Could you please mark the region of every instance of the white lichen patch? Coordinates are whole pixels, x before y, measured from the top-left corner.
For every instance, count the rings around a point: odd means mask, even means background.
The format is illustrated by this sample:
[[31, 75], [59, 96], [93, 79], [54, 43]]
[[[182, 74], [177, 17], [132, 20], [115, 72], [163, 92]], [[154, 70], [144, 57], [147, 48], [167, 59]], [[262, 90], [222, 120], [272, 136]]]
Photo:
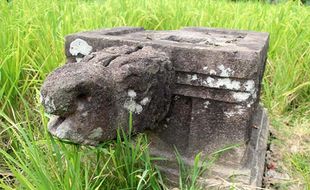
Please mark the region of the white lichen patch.
[[143, 109], [141, 105], [136, 103], [135, 101], [131, 99], [131, 100], [125, 102], [124, 107], [126, 109], [131, 112], [139, 114], [141, 113]]
[[217, 74], [215, 70], [211, 69], [209, 72], [210, 75], [216, 75]]
[[140, 104], [144, 106], [148, 104], [150, 101], [151, 100], [147, 97], [143, 98], [140, 102]]
[[136, 104], [135, 113], [140, 114], [143, 110], [142, 106], [138, 104]]
[[103, 134], [103, 129], [100, 127], [93, 129], [89, 135], [88, 136], [89, 139], [96, 139], [100, 138]]
[[221, 87], [222, 86], [228, 89], [235, 90], [239, 90], [240, 88], [240, 82], [238, 81], [232, 80], [228, 78], [224, 78], [226, 79], [220, 79], [217, 81], [217, 85]]
[[124, 106], [124, 108], [131, 112], [139, 114], [143, 111], [143, 109], [141, 105], [135, 102], [137, 101], [133, 100], [135, 99], [137, 95], [135, 91], [133, 90], [128, 90], [128, 92], [129, 100], [125, 101]]
[[215, 79], [211, 77], [207, 77], [206, 81], [204, 81], [205, 83], [203, 84], [208, 85], [212, 84], [213, 85]]
[[248, 98], [249, 98], [251, 94], [246, 92], [232, 92], [232, 95], [235, 100], [239, 102], [242, 102], [248, 100]]
[[228, 112], [224, 112], [225, 116], [228, 118], [230, 118], [234, 116], [235, 114], [235, 112], [234, 111], [230, 111]]
[[234, 110], [229, 111], [225, 111], [224, 113], [227, 118], [230, 118], [237, 115], [241, 115], [245, 113], [245, 109], [243, 108], [241, 107], [243, 106], [235, 106]]
[[210, 105], [210, 102], [209, 101], [205, 101], [203, 104], [205, 109], [209, 107], [208, 106]]
[[128, 96], [133, 99], [135, 99], [137, 94], [136, 93], [134, 90], [128, 90]]
[[219, 75], [223, 77], [227, 77], [231, 76], [234, 72], [233, 70], [229, 68], [225, 68], [224, 65], [219, 65], [218, 68], [221, 72]]
[[88, 114], [88, 112], [83, 112], [81, 115], [81, 116], [86, 117]]
[[239, 81], [228, 79], [230, 78], [224, 78], [215, 79], [211, 77], [207, 77], [207, 78], [204, 82], [203, 80], [203, 85], [206, 86], [213, 88], [225, 88], [231, 90], [239, 90], [241, 87], [241, 83]]
[[77, 57], [76, 60], [77, 63], [82, 62], [80, 61], [84, 58], [81, 58]]
[[92, 51], [92, 46], [91, 46], [84, 40], [78, 38], [76, 39], [70, 43], [70, 46], [69, 51], [73, 56], [77, 56], [78, 54], [87, 55]]
[[53, 99], [51, 99], [51, 98], [47, 96], [44, 100], [41, 101], [44, 101], [45, 108], [48, 113], [52, 112], [56, 110], [56, 107], [54, 103]]
[[255, 91], [255, 84], [254, 80], [250, 80], [246, 81], [243, 85], [243, 87], [244, 87], [246, 91], [251, 92], [252, 95]]
[[255, 101], [252, 101], [248, 103], [247, 106], [249, 109], [251, 107], [254, 102]]
[[195, 75], [192, 75], [191, 80], [192, 81], [196, 81], [198, 78], [197, 74], [193, 74]]

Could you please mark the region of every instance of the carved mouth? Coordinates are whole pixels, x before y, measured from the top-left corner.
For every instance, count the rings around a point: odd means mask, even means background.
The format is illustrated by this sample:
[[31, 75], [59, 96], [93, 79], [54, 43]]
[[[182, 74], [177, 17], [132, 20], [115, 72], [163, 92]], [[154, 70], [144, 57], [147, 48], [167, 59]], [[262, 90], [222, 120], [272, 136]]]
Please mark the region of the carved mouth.
[[70, 143], [83, 144], [91, 145], [96, 146], [99, 142], [93, 139], [90, 139], [85, 137], [79, 133], [77, 131], [77, 127], [70, 117], [71, 116], [65, 117], [64, 117], [53, 115], [48, 123], [48, 129], [51, 134], [55, 137], [62, 141]]
[[83, 139], [81, 135], [77, 133], [74, 129], [71, 121], [70, 118], [66, 117], [62, 117], [53, 115], [48, 123], [48, 129], [51, 134], [59, 139], [63, 141], [69, 141], [75, 143], [81, 143], [83, 142], [82, 138]]
[[53, 115], [50, 119], [48, 123], [48, 129], [51, 131], [55, 129], [56, 127], [57, 129], [57, 126], [61, 125], [62, 122], [66, 119], [65, 117], [61, 117], [59, 116]]

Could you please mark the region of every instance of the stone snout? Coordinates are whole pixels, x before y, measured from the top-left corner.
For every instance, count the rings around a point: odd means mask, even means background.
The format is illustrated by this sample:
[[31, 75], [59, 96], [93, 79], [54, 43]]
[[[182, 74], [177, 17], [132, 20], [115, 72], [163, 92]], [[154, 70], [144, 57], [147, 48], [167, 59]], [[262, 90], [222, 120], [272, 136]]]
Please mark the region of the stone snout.
[[110, 140], [116, 138], [117, 128], [122, 127], [125, 131], [128, 127], [128, 115], [129, 111], [134, 112], [133, 131], [138, 132], [148, 128], [154, 128], [167, 114], [170, 104], [172, 91], [171, 87], [173, 83], [174, 71], [168, 56], [164, 53], [156, 50], [151, 47], [124, 46], [107, 48], [87, 55], [78, 62], [68, 63], [57, 69], [48, 76], [43, 85], [41, 91], [41, 100], [46, 112], [52, 115], [48, 125], [49, 132], [60, 139], [76, 143], [95, 145], [100, 142]]

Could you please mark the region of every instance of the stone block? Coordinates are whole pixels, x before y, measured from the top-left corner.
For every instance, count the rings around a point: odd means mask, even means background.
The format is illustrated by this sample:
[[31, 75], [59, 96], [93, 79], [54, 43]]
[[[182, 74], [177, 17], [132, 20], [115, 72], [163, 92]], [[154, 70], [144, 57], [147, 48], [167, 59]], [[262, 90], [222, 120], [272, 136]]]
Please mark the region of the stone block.
[[[115, 95], [110, 99], [115, 100], [119, 97], [120, 103], [116, 105], [106, 105], [99, 101], [93, 104], [99, 108], [93, 110], [92, 115], [98, 114], [107, 106], [116, 112], [109, 121], [123, 120], [119, 118], [124, 116], [126, 95], [129, 89], [135, 89], [141, 103], [147, 94], [153, 107], [145, 107], [146, 112], [134, 112], [134, 126], [137, 131], [146, 131], [150, 137], [152, 153], [156, 155], [163, 156], [175, 162], [174, 148], [175, 146], [189, 165], [197, 153], [201, 152], [206, 155], [233, 145], [240, 145], [240, 147], [230, 151], [231, 156], [227, 156], [224, 160], [218, 162], [212, 171], [222, 176], [226, 176], [225, 169], [240, 172], [242, 167], [244, 172], [250, 177], [244, 179], [246, 183], [260, 185], [264, 150], [266, 149], [267, 117], [263, 110], [259, 105], [260, 89], [266, 61], [269, 37], [267, 33], [196, 27], [189, 27], [178, 30], [162, 31], [145, 30], [139, 27], [118, 27], [120, 28], [103, 29], [72, 34], [66, 37], [65, 48], [67, 63], [71, 69], [62, 69], [64, 74], [55, 73], [48, 77], [42, 91], [44, 105], [50, 113], [66, 115], [68, 111], [62, 113], [60, 108], [49, 111], [50, 94], [59, 91], [58, 84], [48, 81], [58, 77], [58, 82], [60, 75], [69, 81], [77, 77], [76, 72], [83, 78], [82, 70], [92, 69], [98, 72], [107, 72], [106, 78], [96, 81], [101, 86], [110, 86]], [[107, 122], [105, 127], [101, 127], [103, 133], [111, 134], [108, 139], [104, 134], [91, 143], [80, 140], [76, 143], [93, 144], [115, 137], [115, 133], [109, 130], [115, 130], [115, 122]], [[119, 53], [118, 47], [137, 49], [151, 53], [139, 53], [129, 59], [126, 51]], [[64, 104], [74, 106], [68, 98], [61, 99], [55, 100], [56, 107]], [[123, 65], [123, 62], [132, 67], [139, 67], [136, 72], [131, 72], [130, 67], [123, 70], [112, 65]], [[125, 76], [117, 76], [122, 72], [132, 75], [135, 80], [128, 82]], [[152, 68], [147, 65], [161, 65], [158, 72], [152, 72]], [[165, 164], [171, 172], [174, 164], [167, 161]], [[103, 64], [104, 68], [97, 69], [92, 65]], [[104, 99], [105, 95], [99, 94], [97, 99]], [[153, 87], [158, 90], [148, 92]], [[104, 117], [108, 113], [104, 112], [100, 117]], [[90, 130], [82, 133], [92, 134]], [[94, 122], [94, 129], [99, 124]], [[252, 125], [259, 126], [258, 130]], [[81, 133], [81, 129], [74, 132]], [[146, 116], [151, 113], [155, 116]], [[75, 73], [70, 75], [69, 71]], [[143, 123], [143, 128], [139, 127]]]
[[[171, 145], [170, 141], [176, 141], [176, 134], [182, 133], [180, 138], [186, 142], [174, 143], [182, 152], [192, 154], [203, 150], [208, 153], [234, 143], [246, 142], [250, 138], [251, 129], [249, 125], [252, 119], [253, 112], [257, 106], [259, 100], [260, 86], [264, 70], [269, 38], [267, 33], [206, 28], [184, 28], [180, 30], [166, 31], [152, 31], [137, 27], [119, 27], [121, 28], [104, 29], [73, 34], [66, 37], [66, 54], [68, 62], [75, 62], [85, 52], [83, 48], [90, 46], [93, 51], [98, 51], [108, 47], [125, 45], [150, 46], [165, 53], [169, 56], [175, 71], [175, 84], [173, 90], [172, 104], [177, 105], [180, 100], [182, 105], [169, 110], [172, 116], [167, 116], [166, 120], [162, 122], [162, 127], [158, 127], [158, 135]], [[77, 40], [83, 40], [87, 46], [73, 46]], [[182, 116], [188, 118], [184, 124], [177, 124]], [[82, 50], [77, 54], [72, 54], [73, 48]], [[180, 132], [171, 133], [171, 130], [177, 128]], [[186, 100], [188, 106], [183, 105]], [[184, 130], [188, 132], [183, 135]]]

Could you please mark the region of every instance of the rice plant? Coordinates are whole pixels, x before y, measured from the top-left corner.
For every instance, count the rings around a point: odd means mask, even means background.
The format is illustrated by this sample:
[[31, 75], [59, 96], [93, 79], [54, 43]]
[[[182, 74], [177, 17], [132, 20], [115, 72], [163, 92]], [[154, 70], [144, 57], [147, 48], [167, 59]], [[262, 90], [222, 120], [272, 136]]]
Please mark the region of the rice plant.
[[[304, 5], [297, 1], [292, 1], [276, 4], [263, 3], [259, 1], [189, 0], [126, 0], [122, 1], [104, 0], [73, 0], [67, 1], [55, 0], [47, 1], [13, 0], [9, 1], [1, 0], [0, 5], [0, 164], [1, 187], [7, 189], [161, 189], [166, 187], [164, 180], [160, 173], [152, 163], [153, 158], [149, 155], [147, 141], [144, 135], [138, 136], [136, 144], [132, 144], [131, 140], [119, 133], [119, 137], [114, 141], [103, 144], [95, 148], [66, 144], [53, 139], [48, 133], [46, 128], [48, 117], [39, 103], [39, 90], [43, 80], [51, 71], [65, 62], [64, 49], [64, 36], [78, 31], [120, 26], [142, 26], [148, 29], [163, 30], [178, 29], [185, 26], [196, 26], [229, 28], [270, 32], [270, 46], [268, 54], [268, 59], [262, 91], [262, 102], [268, 108], [272, 124], [278, 132], [282, 134], [284, 145], [288, 147], [292, 145], [290, 137], [298, 134], [305, 144], [299, 147], [303, 151], [302, 155], [310, 153], [305, 147], [309, 147], [310, 125], [310, 7]], [[296, 176], [298, 181], [309, 186], [308, 170], [300, 168], [310, 161], [308, 156], [302, 156], [298, 153], [292, 155], [288, 149], [283, 150], [284, 157], [291, 169], [292, 176]]]

